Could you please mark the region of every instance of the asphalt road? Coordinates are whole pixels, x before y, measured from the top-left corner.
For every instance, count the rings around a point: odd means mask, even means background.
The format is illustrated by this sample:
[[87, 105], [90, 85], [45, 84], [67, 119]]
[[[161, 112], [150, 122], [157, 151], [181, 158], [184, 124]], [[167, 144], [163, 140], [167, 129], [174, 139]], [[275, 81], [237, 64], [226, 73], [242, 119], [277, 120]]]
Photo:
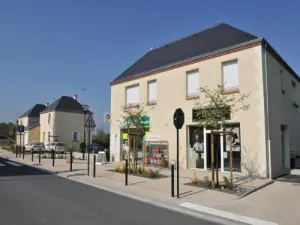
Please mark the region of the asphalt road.
[[49, 174], [37, 169], [16, 163], [0, 157], [0, 224], [7, 225], [97, 225], [101, 224], [110, 225], [149, 225], [158, 224], [183, 225], [217, 225], [216, 223], [210, 222], [145, 203], [112, 193]]

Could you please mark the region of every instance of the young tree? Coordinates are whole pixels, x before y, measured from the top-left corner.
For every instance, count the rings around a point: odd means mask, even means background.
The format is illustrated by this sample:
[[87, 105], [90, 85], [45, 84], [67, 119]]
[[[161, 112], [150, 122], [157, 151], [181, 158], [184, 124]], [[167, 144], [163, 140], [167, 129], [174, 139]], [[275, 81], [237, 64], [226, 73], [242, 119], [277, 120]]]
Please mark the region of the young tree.
[[[207, 87], [200, 87], [200, 93], [204, 94], [204, 99], [200, 98], [196, 103], [194, 107], [195, 113], [195, 118], [197, 122], [200, 126], [208, 126], [212, 128], [211, 138], [213, 142], [214, 132], [218, 133], [222, 133], [221, 129], [227, 126], [229, 118], [237, 112], [241, 110], [245, 111], [249, 109], [250, 105], [248, 104], [244, 104], [245, 99], [249, 97], [250, 94], [243, 94], [239, 93], [227, 94], [224, 93], [224, 88], [222, 85], [218, 85], [216, 89], [210, 89]], [[211, 149], [212, 160], [211, 162], [213, 189], [214, 187], [214, 148], [212, 144]], [[218, 169], [216, 176], [217, 180], [217, 186], [219, 181], [218, 174]], [[230, 168], [231, 176], [231, 183], [232, 181], [232, 168]], [[218, 154], [219, 148], [221, 146], [217, 146], [217, 150], [216, 154]], [[230, 154], [230, 159], [232, 163], [232, 154]]]
[[[143, 138], [145, 134], [145, 129], [144, 122], [142, 119], [146, 114], [146, 106], [143, 104], [139, 105], [135, 106], [137, 107], [122, 107], [122, 110], [125, 115], [125, 124], [124, 128], [127, 129], [128, 133], [128, 143], [129, 149], [127, 157], [130, 163], [131, 154], [132, 152], [132, 160], [133, 170], [136, 171], [137, 169], [137, 153], [138, 143], [143, 140]], [[131, 130], [135, 130], [132, 133]], [[133, 146], [133, 149], [130, 147]]]
[[110, 134], [105, 132], [103, 128], [99, 128], [101, 129], [97, 129], [95, 136], [95, 138], [96, 140], [101, 142], [104, 146], [105, 144], [105, 147], [108, 147], [109, 145], [110, 138]]

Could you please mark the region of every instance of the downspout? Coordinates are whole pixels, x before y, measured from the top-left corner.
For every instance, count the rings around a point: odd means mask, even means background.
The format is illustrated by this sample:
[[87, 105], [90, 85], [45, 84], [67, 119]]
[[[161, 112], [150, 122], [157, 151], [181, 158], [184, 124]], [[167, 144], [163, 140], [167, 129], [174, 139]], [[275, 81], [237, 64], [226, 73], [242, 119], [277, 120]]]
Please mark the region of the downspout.
[[271, 156], [271, 147], [270, 132], [270, 128], [269, 124], [270, 120], [269, 111], [269, 107], [268, 88], [268, 79], [267, 60], [267, 54], [266, 56], [267, 50], [267, 44], [265, 40], [264, 43], [263, 50], [264, 70], [265, 82], [264, 82], [266, 94], [266, 108], [265, 106], [266, 112], [266, 123], [267, 123], [266, 127], [267, 149], [267, 158], [268, 172], [269, 178], [272, 179]]

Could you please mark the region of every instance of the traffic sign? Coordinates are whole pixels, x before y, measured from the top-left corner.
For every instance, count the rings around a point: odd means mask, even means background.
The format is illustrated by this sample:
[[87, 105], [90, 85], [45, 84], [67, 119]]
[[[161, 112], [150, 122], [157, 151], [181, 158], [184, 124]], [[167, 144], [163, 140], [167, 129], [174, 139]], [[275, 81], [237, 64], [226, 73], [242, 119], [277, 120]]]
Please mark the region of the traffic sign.
[[17, 130], [19, 133], [23, 133], [25, 130], [25, 126], [23, 125], [19, 125], [17, 126]]
[[96, 125], [93, 119], [92, 115], [89, 115], [89, 116], [86, 121], [84, 126], [86, 127], [84, 128], [95, 128], [96, 126]]
[[182, 109], [180, 108], [176, 109], [176, 110], [173, 117], [173, 122], [176, 129], [181, 129], [184, 123], [184, 113]]

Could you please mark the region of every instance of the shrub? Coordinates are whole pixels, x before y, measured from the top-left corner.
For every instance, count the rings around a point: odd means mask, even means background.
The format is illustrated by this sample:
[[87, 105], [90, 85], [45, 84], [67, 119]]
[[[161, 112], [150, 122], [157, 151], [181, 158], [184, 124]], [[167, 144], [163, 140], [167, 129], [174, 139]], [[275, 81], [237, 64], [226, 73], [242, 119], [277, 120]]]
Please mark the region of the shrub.
[[233, 186], [228, 178], [229, 177], [223, 176], [223, 180], [226, 188], [231, 189], [233, 188]]
[[196, 171], [194, 171], [194, 176], [192, 180], [193, 185], [194, 184], [198, 184], [198, 179], [196, 173]]
[[122, 173], [125, 172], [125, 167], [124, 163], [120, 163], [116, 166], [115, 171], [116, 172]]
[[47, 154], [43, 154], [42, 153], [41, 158], [45, 158], [45, 159], [49, 158]]
[[139, 174], [143, 174], [145, 171], [143, 167], [141, 166], [140, 165], [137, 169], [137, 173]]
[[155, 170], [149, 169], [146, 174], [147, 174], [149, 178], [156, 178], [160, 176], [161, 176], [160, 171], [159, 170]]

